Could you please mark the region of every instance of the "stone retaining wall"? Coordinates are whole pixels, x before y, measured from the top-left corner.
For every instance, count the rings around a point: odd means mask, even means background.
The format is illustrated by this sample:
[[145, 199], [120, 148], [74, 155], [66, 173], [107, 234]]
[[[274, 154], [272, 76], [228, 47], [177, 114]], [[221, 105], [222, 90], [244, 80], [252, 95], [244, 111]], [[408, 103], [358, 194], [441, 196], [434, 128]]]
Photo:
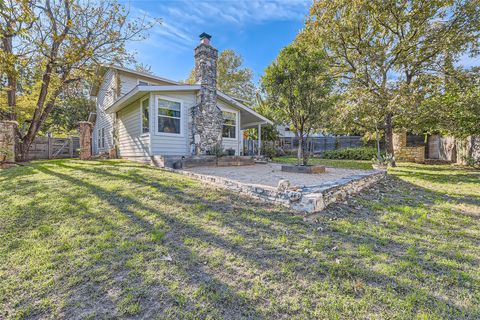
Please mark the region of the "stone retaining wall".
[[241, 183], [236, 181], [216, 176], [200, 174], [188, 171], [165, 168], [166, 170], [185, 175], [216, 186], [238, 192], [242, 194], [274, 204], [279, 204], [299, 212], [312, 213], [321, 211], [331, 204], [345, 199], [378, 182], [386, 177], [386, 171], [381, 171], [367, 172], [346, 178], [341, 179], [317, 186], [294, 189], [289, 189], [285, 191], [280, 191], [276, 188], [268, 186]]
[[424, 163], [425, 159], [425, 146], [407, 147], [407, 138], [406, 131], [400, 131], [393, 134], [393, 146], [395, 159], [398, 161], [403, 161], [419, 163]]

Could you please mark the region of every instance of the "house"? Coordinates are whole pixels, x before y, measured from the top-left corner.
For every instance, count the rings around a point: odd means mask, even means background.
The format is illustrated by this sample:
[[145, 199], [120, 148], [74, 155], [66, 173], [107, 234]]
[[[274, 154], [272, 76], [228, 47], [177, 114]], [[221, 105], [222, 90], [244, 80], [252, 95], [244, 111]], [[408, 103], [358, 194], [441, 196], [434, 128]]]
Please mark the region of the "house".
[[184, 158], [190, 156], [207, 155], [219, 143], [225, 151], [229, 149], [236, 155], [243, 155], [243, 130], [250, 128], [261, 130], [261, 126], [272, 122], [249, 108], [234, 98], [216, 89], [216, 68], [218, 51], [210, 45], [211, 35], [202, 32], [200, 36], [200, 44], [194, 49], [195, 69], [197, 77], [195, 85], [184, 84], [164, 78], [117, 66], [105, 66], [100, 69], [102, 79], [101, 84], [90, 92], [96, 100], [96, 110], [93, 134], [93, 154], [97, 155], [108, 152], [116, 146], [119, 157], [144, 162], [154, 162], [161, 165], [166, 163], [166, 159]]

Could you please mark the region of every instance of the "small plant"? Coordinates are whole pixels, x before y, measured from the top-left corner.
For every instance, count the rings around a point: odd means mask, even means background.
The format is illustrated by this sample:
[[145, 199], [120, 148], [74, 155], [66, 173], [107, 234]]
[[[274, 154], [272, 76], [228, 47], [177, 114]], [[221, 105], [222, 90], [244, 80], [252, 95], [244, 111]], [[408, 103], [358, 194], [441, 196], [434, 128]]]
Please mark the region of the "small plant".
[[372, 160], [372, 165], [374, 169], [386, 169], [389, 165], [391, 166], [395, 163], [395, 159], [393, 155], [389, 154], [384, 154], [386, 155], [380, 155], [380, 157], [373, 157]]
[[225, 154], [222, 145], [219, 143], [215, 145], [210, 149], [210, 155], [213, 155], [217, 157], [217, 158], [221, 157]]
[[13, 156], [13, 152], [10, 150], [6, 148], [0, 148], [0, 163], [5, 162], [10, 158]]

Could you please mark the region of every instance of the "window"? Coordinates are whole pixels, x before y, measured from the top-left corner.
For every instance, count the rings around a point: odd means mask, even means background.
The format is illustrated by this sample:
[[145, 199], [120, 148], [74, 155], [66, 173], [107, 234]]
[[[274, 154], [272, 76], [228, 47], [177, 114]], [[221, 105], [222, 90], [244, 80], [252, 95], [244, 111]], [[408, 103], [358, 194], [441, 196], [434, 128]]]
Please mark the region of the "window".
[[105, 148], [105, 128], [102, 128], [101, 131], [101, 148]]
[[149, 133], [149, 98], [145, 98], [141, 103], [141, 132], [142, 134], [147, 133]]
[[157, 99], [158, 113], [158, 133], [181, 134], [181, 104], [178, 102], [170, 101], [162, 99]]
[[148, 82], [139, 80], [138, 83], [138, 85], [145, 86], [149, 85], [149, 83]]
[[224, 120], [222, 135], [223, 138], [236, 138], [236, 113], [224, 111], [222, 112]]

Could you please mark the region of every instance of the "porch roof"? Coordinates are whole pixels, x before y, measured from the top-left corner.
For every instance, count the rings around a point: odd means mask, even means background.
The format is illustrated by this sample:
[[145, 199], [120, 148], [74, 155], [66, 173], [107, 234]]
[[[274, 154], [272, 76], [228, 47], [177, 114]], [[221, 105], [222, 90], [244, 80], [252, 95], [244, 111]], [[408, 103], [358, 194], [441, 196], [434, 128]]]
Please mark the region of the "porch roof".
[[[106, 113], [114, 113], [120, 110], [142, 97], [151, 92], [181, 92], [196, 91], [200, 90], [200, 85], [177, 85], [159, 86], [139, 85], [106, 108]], [[241, 117], [241, 121], [240, 125], [241, 129], [245, 129], [257, 127], [258, 125], [273, 124], [273, 122], [231, 97], [217, 90], [217, 98], [229, 104], [240, 111]]]

